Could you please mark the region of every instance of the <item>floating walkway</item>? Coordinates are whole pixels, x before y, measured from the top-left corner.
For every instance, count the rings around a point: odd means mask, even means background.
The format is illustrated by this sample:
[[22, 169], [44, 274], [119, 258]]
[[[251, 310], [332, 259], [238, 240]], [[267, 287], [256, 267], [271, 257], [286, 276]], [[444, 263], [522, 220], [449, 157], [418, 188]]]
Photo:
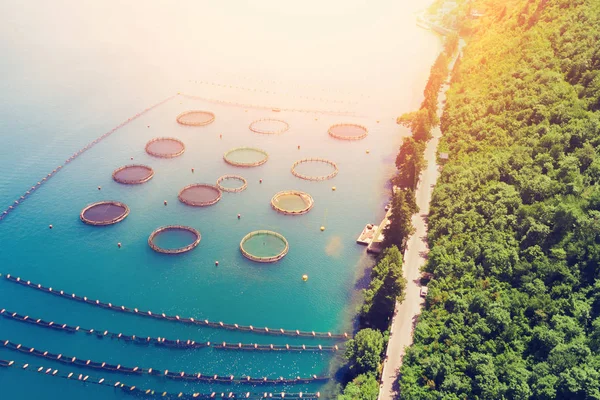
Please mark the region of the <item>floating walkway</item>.
[[4, 348], [61, 363], [74, 365], [83, 368], [99, 369], [109, 372], [116, 372], [124, 374], [141, 375], [147, 374], [177, 380], [182, 380], [215, 383], [246, 384], [303, 384], [328, 381], [329, 377], [313, 375], [310, 377], [285, 378], [281, 377], [275, 379], [266, 377], [260, 378], [253, 378], [248, 376], [236, 377], [232, 375], [222, 376], [211, 374], [206, 375], [199, 373], [173, 372], [168, 370], [162, 370], [151, 368], [128, 367], [124, 366], [111, 364], [104, 362], [97, 362], [89, 360], [84, 360], [71, 356], [67, 356], [60, 354], [54, 354], [47, 351], [43, 351], [12, 342], [0, 338], [0, 342]]
[[73, 161], [85, 152], [116, 131], [153, 109], [165, 103], [179, 95], [179, 94], [168, 97], [168, 98], [136, 114], [88, 144], [68, 158], [64, 163], [60, 165], [44, 177], [28, 190], [24, 194], [5, 210], [0, 213], [0, 222], [12, 212], [19, 205], [36, 191], [41, 185], [45, 183], [57, 173], [65, 166]]
[[115, 333], [104, 330], [99, 330], [83, 328], [79, 326], [71, 326], [51, 321], [50, 322], [22, 315], [2, 309], [0, 315], [8, 319], [31, 324], [39, 327], [71, 333], [83, 333], [94, 336], [102, 340], [105, 337], [145, 346], [151, 345], [176, 349], [188, 349], [205, 348], [210, 347], [215, 349], [232, 350], [257, 351], [283, 351], [298, 352], [302, 351], [321, 352], [334, 352], [340, 350], [337, 345], [330, 346], [318, 345], [291, 345], [287, 344], [283, 345], [247, 343], [230, 343], [222, 342], [218, 343], [206, 342], [198, 342], [191, 340], [175, 340], [159, 337], [155, 338], [136, 335], [128, 335], [120, 333]]
[[119, 389], [125, 393], [131, 394], [138, 397], [155, 398], [161, 397], [166, 398], [197, 399], [232, 398], [248, 399], [271, 398], [275, 397], [295, 400], [304, 399], [315, 400], [320, 398], [320, 393], [288, 393], [284, 392], [278, 393], [252, 393], [248, 392], [244, 393], [237, 393], [229, 392], [219, 393], [215, 392], [209, 393], [174, 393], [157, 391], [150, 389], [143, 389], [128, 385], [119, 381], [110, 381], [103, 378], [91, 377], [87, 375], [72, 373], [61, 373], [58, 369], [48, 368], [41, 366], [37, 367], [26, 364], [18, 364], [13, 361], [5, 360], [0, 359], [0, 368], [19, 368], [25, 371], [34, 372], [58, 378], [80, 382], [86, 384], [92, 384]]
[[124, 306], [118, 306], [90, 299], [65, 292], [56, 290], [50, 287], [48, 288], [8, 274], [3, 276], [10, 282], [16, 283], [44, 292], [53, 294], [60, 297], [84, 303], [98, 307], [145, 317], [195, 325], [221, 329], [235, 330], [239, 331], [273, 335], [305, 337], [336, 339], [348, 339], [350, 336], [346, 333], [337, 333], [293, 330], [275, 329], [271, 329], [267, 327], [254, 327], [251, 325], [247, 326], [206, 320], [197, 320], [193, 318], [181, 317], [177, 315], [173, 316], [155, 312], [138, 310], [136, 307], [132, 309]]

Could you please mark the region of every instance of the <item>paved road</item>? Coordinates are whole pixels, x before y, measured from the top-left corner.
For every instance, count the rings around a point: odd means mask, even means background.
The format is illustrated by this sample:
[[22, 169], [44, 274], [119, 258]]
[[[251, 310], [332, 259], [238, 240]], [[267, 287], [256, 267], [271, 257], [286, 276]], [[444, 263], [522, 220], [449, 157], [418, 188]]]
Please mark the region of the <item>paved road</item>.
[[413, 327], [424, 301], [420, 296], [420, 269], [425, 262], [428, 249], [426, 241], [427, 227], [426, 218], [429, 212], [429, 205], [433, 188], [439, 175], [438, 168], [436, 164], [436, 150], [441, 134], [438, 127], [432, 131], [434, 138], [428, 142], [425, 152], [425, 157], [428, 162], [428, 167], [422, 172], [419, 185], [416, 194], [416, 199], [420, 212], [413, 216], [412, 222], [417, 230], [410, 238], [407, 244], [407, 248], [404, 254], [404, 275], [407, 280], [406, 297], [402, 304], [397, 304], [391, 328], [391, 334], [382, 375], [382, 383], [379, 396], [379, 400], [389, 400], [397, 398], [398, 394], [397, 379], [399, 370], [406, 347], [412, 345], [412, 335]]
[[[404, 256], [403, 274], [407, 280], [406, 296], [402, 304], [396, 303], [395, 311], [390, 330], [390, 338], [384, 363], [378, 400], [390, 400], [398, 398], [399, 394], [398, 385], [398, 376], [405, 350], [413, 341], [412, 334], [417, 318], [424, 303], [424, 299], [420, 297], [420, 269], [425, 263], [429, 249], [426, 242], [427, 228], [427, 220], [432, 192], [439, 175], [439, 171], [436, 162], [436, 150], [441, 136], [441, 132], [438, 125], [432, 131], [433, 138], [426, 144], [425, 157], [428, 164], [427, 168], [422, 172], [416, 194], [416, 202], [420, 209], [419, 213], [413, 216], [412, 222], [417, 231], [409, 238]], [[438, 98], [438, 115], [440, 117], [448, 86], [444, 85]], [[461, 38], [457, 54], [450, 63], [449, 69], [451, 72], [459, 53], [460, 55], [466, 43]]]

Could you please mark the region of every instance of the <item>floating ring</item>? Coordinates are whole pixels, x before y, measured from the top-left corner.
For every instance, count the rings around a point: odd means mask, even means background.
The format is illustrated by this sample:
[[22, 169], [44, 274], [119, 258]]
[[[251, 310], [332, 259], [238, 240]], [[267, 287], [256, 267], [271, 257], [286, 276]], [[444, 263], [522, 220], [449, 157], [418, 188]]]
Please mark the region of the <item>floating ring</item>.
[[[231, 165], [241, 167], [254, 167], [259, 166], [267, 162], [268, 158], [268, 153], [263, 150], [255, 148], [249, 147], [240, 147], [229, 150], [223, 156], [224, 161]], [[262, 155], [262, 158], [258, 159], [255, 161], [248, 161], [232, 160], [232, 154], [237, 153], [241, 153], [245, 151], [246, 153], [253, 152]]]
[[[279, 192], [274, 195], [271, 200], [271, 205], [274, 210], [283, 214], [290, 215], [299, 215], [304, 214], [311, 210], [314, 204], [314, 200], [311, 195], [305, 192], [294, 190], [288, 190]], [[300, 207], [296, 207], [295, 205], [290, 205], [287, 209], [282, 203], [286, 198], [291, 198], [295, 200], [298, 199], [304, 204]]]
[[[102, 226], [115, 224], [123, 220], [128, 216], [130, 209], [126, 204], [116, 201], [102, 201], [94, 203], [87, 206], [80, 212], [80, 220], [87, 224], [97, 226]], [[93, 215], [96, 211], [97, 212], [105, 216], [104, 218], [97, 217]], [[118, 214], [114, 214], [117, 210], [121, 210]], [[110, 219], [105, 215], [109, 214]]]
[[[183, 203], [191, 206], [202, 207], [213, 205], [221, 199], [222, 194], [221, 190], [218, 186], [207, 184], [190, 184], [181, 189], [178, 195], [178, 199]], [[210, 198], [204, 198], [205, 193], [207, 193], [210, 192], [215, 195]], [[193, 198], [194, 194], [199, 197]]]
[[[209, 111], [197, 110], [189, 110], [191, 111], [186, 111], [178, 115], [176, 119], [179, 124], [190, 126], [204, 126], [214, 122], [215, 118], [215, 114]], [[199, 120], [195, 118], [200, 118], [201, 116], [205, 117]]]
[[[175, 225], [170, 225], [157, 228], [156, 230], [152, 232], [148, 239], [148, 243], [151, 248], [155, 251], [160, 253], [169, 254], [178, 254], [190, 251], [194, 248], [199, 244], [201, 240], [201, 236], [200, 232], [193, 228], [187, 226]], [[174, 249], [170, 249], [162, 248], [155, 244], [154, 240], [156, 236], [162, 233], [170, 231], [175, 231], [177, 230], [182, 231], [186, 231], [191, 233], [195, 236], [195, 240], [191, 243], [183, 247]]]
[[[293, 175], [301, 179], [313, 181], [318, 181], [331, 179], [337, 175], [339, 171], [339, 169], [336, 163], [332, 161], [320, 158], [307, 158], [296, 161], [292, 166], [291, 171]], [[302, 174], [296, 171], [297, 166], [303, 163], [307, 163], [310, 162], [318, 162], [327, 164], [332, 166], [334, 169], [330, 174], [321, 176], [311, 176]]]
[[[173, 138], [156, 138], [151, 140], [146, 144], [145, 148], [146, 152], [152, 156], [162, 158], [172, 158], [177, 157], [183, 154], [185, 150], [185, 146], [183, 142], [177, 139]], [[161, 151], [157, 148], [161, 143], [177, 144], [179, 148], [173, 149], [173, 151]]]
[[[249, 233], [243, 237], [240, 243], [240, 250], [244, 257], [253, 261], [257, 262], [266, 263], [270, 263], [278, 261], [282, 259], [288, 252], [289, 248], [289, 244], [283, 235], [276, 232], [265, 230], [258, 230]], [[257, 255], [253, 254], [249, 251], [244, 246], [248, 241], [258, 236], [271, 236], [276, 238], [280, 240], [284, 245], [283, 249], [276, 254], [271, 256], [267, 256]]]
[[[244, 178], [240, 176], [236, 175], [224, 175], [220, 177], [219, 177], [216, 183], [217, 186], [221, 191], [226, 192], [240, 192], [246, 189], [247, 187], [247, 180]], [[242, 182], [242, 185], [238, 187], [234, 188], [225, 187], [221, 183], [226, 180], [236, 180]]]
[[[117, 182], [124, 184], [141, 184], [146, 182], [152, 178], [154, 174], [153, 169], [149, 166], [137, 164], [130, 165], [126, 165], [116, 169], [112, 174], [112, 178]], [[134, 175], [132, 176], [126, 176], [128, 175]]]
[[343, 123], [341, 124], [336, 124], [331, 126], [328, 131], [329, 135], [337, 139], [344, 140], [360, 140], [365, 138], [368, 134], [368, 129], [364, 126], [356, 124]]
[[[261, 119], [254, 121], [249, 125], [249, 129], [255, 133], [264, 134], [280, 134], [288, 131], [290, 127], [288, 123], [282, 120], [276, 119], [272, 119], [266, 118], [268, 119]], [[261, 129], [259, 125], [264, 122], [268, 122], [275, 123], [282, 126], [278, 129]]]

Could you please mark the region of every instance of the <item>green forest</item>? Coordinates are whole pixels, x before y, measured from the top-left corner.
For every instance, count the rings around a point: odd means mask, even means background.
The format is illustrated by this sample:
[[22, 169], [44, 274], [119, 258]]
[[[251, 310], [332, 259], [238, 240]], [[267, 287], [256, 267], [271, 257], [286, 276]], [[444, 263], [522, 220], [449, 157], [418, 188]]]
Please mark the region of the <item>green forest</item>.
[[[452, 72], [452, 80], [440, 124], [443, 135], [439, 150], [450, 154], [432, 195], [428, 238], [430, 253], [425, 270], [433, 275], [425, 305], [414, 332], [414, 343], [405, 355], [400, 382], [401, 399], [600, 399], [600, 156], [600, 35], [600, 0], [513, 0], [498, 2], [462, 1], [458, 26], [468, 43]], [[414, 116], [398, 121], [418, 131], [420, 121]], [[476, 7], [484, 15], [474, 21], [468, 10]], [[415, 179], [412, 173], [400, 178], [408, 185]], [[371, 384], [360, 381], [350, 388]]]

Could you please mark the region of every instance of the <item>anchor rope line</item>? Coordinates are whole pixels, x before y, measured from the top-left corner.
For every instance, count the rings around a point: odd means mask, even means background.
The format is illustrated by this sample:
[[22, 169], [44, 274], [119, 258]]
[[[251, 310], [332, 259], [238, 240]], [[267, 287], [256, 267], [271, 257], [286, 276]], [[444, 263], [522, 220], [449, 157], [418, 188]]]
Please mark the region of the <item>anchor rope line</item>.
[[130, 308], [123, 306], [118, 306], [111, 303], [104, 303], [98, 300], [93, 300], [86, 297], [77, 296], [73, 293], [68, 293], [61, 290], [57, 290], [50, 287], [46, 288], [40, 284], [36, 284], [8, 274], [3, 277], [8, 281], [14, 283], [40, 291], [52, 294], [59, 297], [85, 303], [93, 306], [150, 318], [159, 319], [176, 322], [214, 328], [273, 335], [321, 338], [330, 339], [349, 339], [348, 333], [339, 333], [291, 330], [286, 330], [282, 328], [277, 329], [273, 329], [266, 327], [258, 327], [210, 321], [206, 319], [202, 320], [198, 320], [191, 317], [170, 316], [163, 313], [158, 313], [150, 311], [143, 311], [136, 308]]

